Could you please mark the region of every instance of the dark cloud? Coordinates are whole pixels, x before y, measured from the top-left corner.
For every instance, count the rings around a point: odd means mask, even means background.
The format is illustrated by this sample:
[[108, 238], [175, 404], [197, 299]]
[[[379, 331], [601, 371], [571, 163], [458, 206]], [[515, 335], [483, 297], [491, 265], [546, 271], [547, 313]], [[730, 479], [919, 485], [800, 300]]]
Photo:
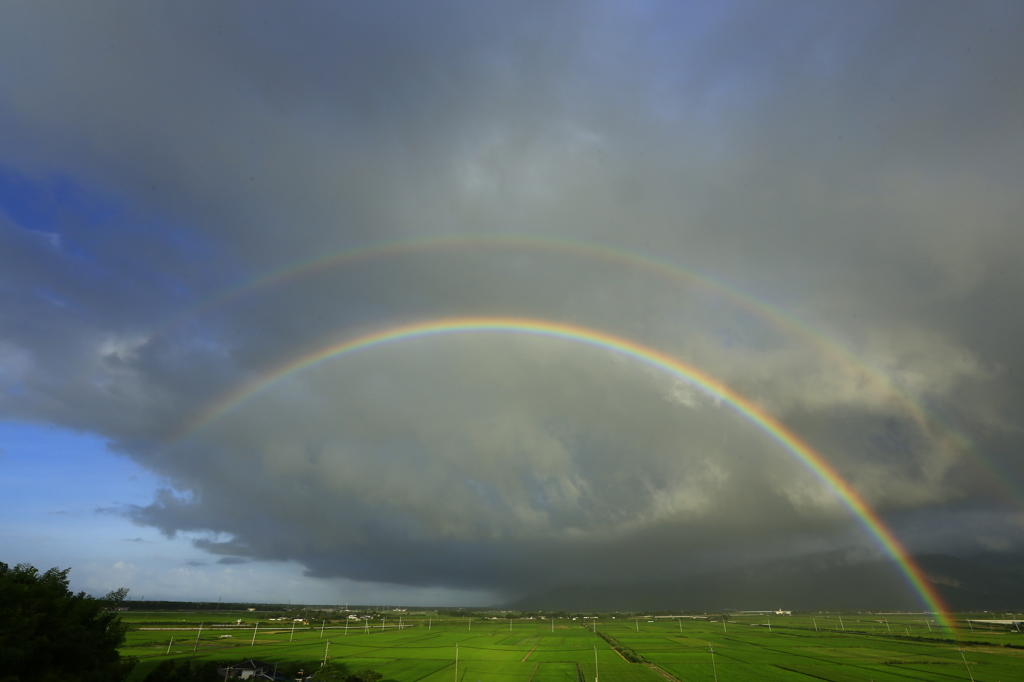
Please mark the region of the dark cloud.
[[[194, 430], [230, 390], [297, 357], [373, 330], [423, 320], [476, 315], [535, 317], [596, 329], [665, 352], [726, 383], [807, 440], [914, 548], [967, 550], [985, 519], [984, 549], [1020, 547], [1022, 374], [1021, 256], [1024, 65], [1016, 4], [903, 3], [814, 5], [490, 4], [250, 6], [245, 13], [202, 5], [11, 9], [1, 27], [0, 124], [0, 400], [0, 417], [90, 431], [169, 482], [151, 504], [129, 507], [129, 517], [173, 537], [182, 533], [224, 565], [254, 560], [296, 561], [315, 577], [512, 592], [571, 580], [662, 579], [683, 570], [797, 552], [870, 545], [833, 491], [757, 428], [707, 392], [622, 356], [566, 341], [484, 333], [423, 339], [375, 348], [289, 376]], [[364, 253], [229, 297], [224, 290], [336, 250], [453, 234], [478, 238]], [[580, 248], [572, 243], [663, 259], [682, 273]]]

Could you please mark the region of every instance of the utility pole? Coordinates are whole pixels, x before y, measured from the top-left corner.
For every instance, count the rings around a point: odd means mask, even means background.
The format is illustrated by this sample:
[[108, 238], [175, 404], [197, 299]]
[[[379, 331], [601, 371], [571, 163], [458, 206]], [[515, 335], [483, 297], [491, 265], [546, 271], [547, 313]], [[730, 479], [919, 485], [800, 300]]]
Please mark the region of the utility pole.
[[966, 668], [967, 668], [971, 682], [974, 682], [973, 677], [973, 675], [970, 670], [969, 666], [966, 661], [962, 648], [958, 648], [959, 652], [960, 652]]
[[456, 643], [455, 662], [455, 682], [458, 682], [458, 643]]
[[709, 641], [709, 650], [710, 650], [713, 669], [714, 682], [717, 682], [717, 674], [714, 660], [714, 656], [713, 647]]
[[325, 666], [327, 662], [330, 642], [329, 639], [326, 643], [324, 660], [322, 666]]
[[598, 660], [596, 648], [596, 644], [594, 647], [595, 661], [595, 682], [598, 682]]
[[201, 633], [202, 627], [203, 627], [203, 623], [201, 623], [197, 633], [197, 637], [194, 645], [193, 654], [196, 652]]
[[289, 641], [291, 642], [293, 641], [295, 625], [295, 621], [293, 618], [293, 622]]
[[323, 637], [326, 620], [325, 618], [322, 623], [322, 625], [320, 637], [322, 639]]
[[[254, 646], [256, 635], [258, 628], [259, 623], [258, 620], [254, 629], [254, 632], [251, 644], [251, 646]], [[198, 642], [198, 637], [197, 640]]]

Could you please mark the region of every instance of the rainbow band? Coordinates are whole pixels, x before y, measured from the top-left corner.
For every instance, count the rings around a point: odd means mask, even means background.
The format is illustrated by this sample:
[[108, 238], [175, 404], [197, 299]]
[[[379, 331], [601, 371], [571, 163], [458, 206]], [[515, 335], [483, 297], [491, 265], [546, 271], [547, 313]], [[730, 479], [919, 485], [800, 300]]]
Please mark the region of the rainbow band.
[[380, 243], [321, 255], [274, 271], [259, 278], [225, 290], [182, 311], [165, 325], [163, 329], [170, 329], [227, 304], [298, 277], [378, 259], [463, 248], [533, 249], [543, 253], [555, 253], [589, 258], [650, 273], [687, 286], [698, 286], [791, 334], [795, 335], [835, 359], [841, 366], [853, 368], [895, 397], [908, 411], [921, 429], [928, 430], [932, 426], [938, 427], [941, 437], [963, 454], [968, 455], [986, 474], [991, 486], [1004, 499], [1017, 508], [1024, 508], [1024, 494], [1010, 483], [1014, 478], [1000, 469], [992, 458], [978, 451], [970, 439], [938, 415], [934, 414], [877, 368], [860, 360], [855, 354], [818, 329], [773, 305], [701, 274], [655, 256], [593, 243], [524, 235], [451, 233], [438, 236]]
[[736, 412], [753, 423], [792, 454], [836, 493], [878, 543], [897, 563], [908, 582], [928, 610], [934, 612], [940, 623], [955, 632], [940, 598], [922, 572], [881, 519], [827, 461], [794, 433], [752, 402], [713, 377], [666, 354], [626, 339], [583, 327], [541, 320], [499, 317], [470, 317], [466, 318], [450, 318], [395, 327], [336, 343], [281, 365], [231, 393], [212, 407], [188, 432], [203, 428], [246, 399], [284, 377], [322, 361], [390, 343], [445, 334], [483, 332], [510, 332], [573, 341], [622, 355], [697, 386], [719, 398]]

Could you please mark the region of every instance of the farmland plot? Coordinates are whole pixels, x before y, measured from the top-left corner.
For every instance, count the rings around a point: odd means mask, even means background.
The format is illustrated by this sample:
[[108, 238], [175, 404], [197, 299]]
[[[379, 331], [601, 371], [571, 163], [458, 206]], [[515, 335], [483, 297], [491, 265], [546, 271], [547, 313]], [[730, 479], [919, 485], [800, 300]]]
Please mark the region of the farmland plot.
[[[458, 682], [581, 682], [671, 682], [671, 678], [691, 682], [831, 682], [948, 682], [973, 678], [976, 682], [1007, 682], [1024, 679], [1024, 650], [1005, 648], [1004, 643], [1024, 644], [1024, 637], [1010, 631], [984, 628], [960, 634], [960, 643], [932, 630], [922, 617], [887, 616], [893, 632], [866, 632], [871, 619], [857, 615], [828, 618], [794, 617], [772, 625], [716, 620], [599, 621], [584, 628], [580, 621], [513, 621], [511, 634], [507, 622], [428, 619], [404, 616], [403, 628], [345, 628], [337, 623], [292, 626], [259, 622], [250, 614], [148, 614], [127, 617], [130, 628], [123, 653], [138, 656], [142, 661], [131, 682], [140, 682], [152, 668], [165, 658], [236, 662], [249, 658], [305, 666], [307, 672], [317, 669], [327, 656], [330, 665], [352, 670], [368, 666], [384, 675], [383, 682], [456, 682], [456, 646], [458, 658]], [[917, 635], [906, 636], [916, 621]], [[238, 617], [251, 619], [237, 628]]]
[[570, 663], [539, 663], [533, 671], [531, 682], [577, 682], [577, 665]]

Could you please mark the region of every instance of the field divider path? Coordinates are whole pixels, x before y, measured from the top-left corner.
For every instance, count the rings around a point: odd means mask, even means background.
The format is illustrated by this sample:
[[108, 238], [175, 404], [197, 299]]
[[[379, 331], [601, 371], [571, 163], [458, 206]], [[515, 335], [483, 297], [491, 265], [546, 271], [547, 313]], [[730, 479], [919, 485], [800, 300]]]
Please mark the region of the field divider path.
[[[537, 644], [534, 644], [534, 645], [530, 650], [523, 658], [520, 662], [526, 662], [529, 657], [537, 647]], [[532, 673], [531, 675], [531, 680], [532, 678]]]
[[527, 682], [532, 682], [534, 676], [539, 667], [539, 662], [535, 663], [535, 667], [534, 668], [531, 672], [530, 677]]
[[789, 667], [776, 663], [775, 666], [782, 670], [784, 670], [798, 674], [807, 676], [813, 679], [822, 680], [825, 682], [832, 682], [830, 679], [819, 676], [809, 672], [805, 669], [801, 670]]
[[612, 650], [616, 652], [626, 663], [632, 663], [623, 653], [620, 649], [623, 645], [616, 639], [605, 633], [601, 633], [597, 635], [607, 642]]
[[647, 664], [651, 669], [663, 677], [670, 682], [683, 682], [681, 679], [664, 670], [655, 664], [648, 661]]
[[[759, 643], [758, 648], [764, 651], [769, 651], [782, 656], [797, 657], [826, 664], [835, 664], [835, 659], [832, 658], [814, 655], [801, 651], [796, 651], [788, 649], [778, 649], [771, 646], [766, 646]], [[726, 658], [729, 658], [738, 662], [744, 662], [739, 659], [730, 656], [728, 650], [721, 654], [716, 650], [716, 654]]]

